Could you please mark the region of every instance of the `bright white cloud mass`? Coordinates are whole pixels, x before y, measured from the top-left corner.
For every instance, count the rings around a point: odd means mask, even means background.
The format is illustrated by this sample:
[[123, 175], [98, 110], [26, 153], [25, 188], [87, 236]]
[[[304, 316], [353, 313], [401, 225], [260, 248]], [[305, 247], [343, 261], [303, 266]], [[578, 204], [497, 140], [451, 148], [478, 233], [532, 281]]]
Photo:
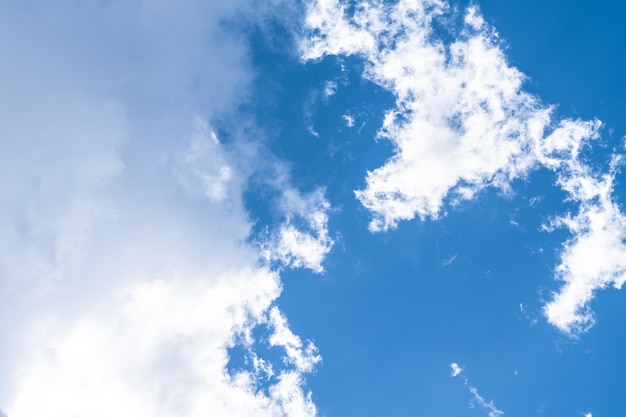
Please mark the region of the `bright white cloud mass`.
[[[329, 237], [328, 224], [328, 211], [330, 206], [320, 189], [316, 190], [307, 196], [302, 196], [295, 190], [287, 188], [283, 193], [283, 198], [280, 206], [286, 218], [280, 226], [278, 230], [270, 233], [269, 241], [263, 245], [266, 259], [279, 261], [287, 266], [298, 268], [307, 268], [317, 273], [323, 272], [323, 260], [332, 248], [334, 241]], [[299, 219], [301, 224], [296, 227]]]
[[[591, 166], [583, 155], [600, 137], [602, 125], [598, 120], [560, 119], [553, 108], [524, 90], [525, 75], [509, 63], [494, 28], [485, 22], [477, 6], [469, 6], [456, 21], [452, 5], [439, 0], [359, 1], [328, 0], [203, 2], [198, 0], [64, 1], [49, 3], [29, 1], [0, 3], [0, 117], [0, 327], [0, 417], [180, 416], [271, 417], [309, 417], [334, 414], [320, 411], [306, 380], [319, 369], [325, 351], [290, 328], [288, 315], [278, 304], [290, 269], [306, 269], [316, 277], [329, 270], [324, 261], [336, 252], [342, 225], [331, 227], [333, 214], [351, 207], [328, 196], [329, 184], [296, 177], [290, 168], [309, 164], [308, 154], [293, 162], [267, 144], [274, 134], [251, 109], [256, 105], [255, 84], [262, 71], [251, 38], [261, 32], [288, 51], [283, 53], [302, 67], [318, 65], [325, 57], [356, 58], [363, 64], [360, 77], [392, 95], [394, 104], [383, 112], [377, 136], [392, 143], [392, 155], [380, 166], [370, 166], [355, 197], [370, 214], [369, 231], [393, 234], [402, 221], [443, 219], [452, 207], [493, 187], [509, 193], [515, 180], [526, 180], [535, 170], [549, 170], [573, 207], [569, 213], [551, 213], [545, 231], [568, 230], [553, 273], [561, 285], [542, 308], [548, 322], [569, 336], [579, 335], [595, 324], [590, 304], [599, 290], [626, 283], [626, 218], [614, 193], [622, 156], [614, 154], [608, 167]], [[246, 199], [254, 181], [267, 195], [267, 219], [254, 217]], [[473, 402], [490, 417], [504, 414], [464, 380]], [[319, 144], [324, 130], [313, 127], [314, 109], [300, 102], [305, 114], [302, 132], [311, 131]], [[347, 83], [327, 81], [322, 88], [325, 104], [337, 99]], [[356, 131], [356, 113], [344, 108], [335, 119], [342, 129]], [[244, 366], [232, 366], [235, 348], [245, 351]], [[462, 376], [463, 368], [452, 362], [451, 376]], [[448, 256], [447, 266], [460, 263], [461, 255]], [[453, 40], [442, 40], [441, 26]]]
[[[3, 339], [0, 345], [0, 405], [11, 416], [282, 416], [312, 416], [316, 409], [304, 388], [304, 377], [320, 359], [314, 346], [291, 333], [286, 320], [272, 304], [282, 291], [279, 274], [260, 263], [260, 249], [246, 242], [251, 225], [241, 199], [246, 179], [255, 169], [239, 158], [255, 150], [242, 130], [230, 147], [222, 144], [206, 120], [231, 110], [244, 96], [252, 77], [245, 40], [236, 31], [226, 30], [221, 22], [237, 18], [253, 22], [259, 9], [248, 2], [232, 2], [227, 5], [190, 1], [173, 3], [135, 2], [32, 4], [25, 2], [2, 5], [2, 48], [7, 63], [1, 69], [3, 123], [0, 127], [2, 183], [0, 271]], [[285, 216], [304, 215], [318, 234], [313, 238], [290, 224], [288, 232], [296, 236], [274, 257], [317, 270], [330, 247], [323, 211], [304, 212], [308, 207], [297, 206], [296, 191], [290, 188]], [[277, 363], [272, 380], [261, 389], [261, 369], [228, 372], [228, 349], [238, 343], [253, 347], [252, 328], [269, 325], [272, 345], [284, 349], [285, 364]], [[303, 245], [322, 248], [312, 256], [299, 246]], [[324, 198], [320, 191], [314, 197], [324, 210]]]
[[449, 4], [436, 0], [413, 1], [401, 0], [393, 5], [376, 2], [359, 2], [350, 15], [346, 2], [338, 0], [320, 0], [310, 3], [306, 23], [311, 35], [301, 43], [302, 59], [313, 60], [329, 55], [357, 55], [365, 61], [364, 77], [392, 92], [395, 98], [395, 106], [387, 112], [378, 136], [392, 141], [395, 153], [383, 166], [368, 172], [366, 189], [356, 191], [357, 198], [374, 215], [369, 227], [373, 232], [395, 228], [400, 220], [438, 218], [445, 210], [445, 203], [473, 198], [484, 187], [495, 186], [506, 190], [514, 179], [526, 177], [530, 171], [543, 166], [555, 171], [559, 177], [558, 184], [580, 203], [580, 213], [555, 222], [567, 226], [575, 236], [565, 244], [556, 277], [566, 282], [545, 309], [548, 320], [564, 332], [573, 333], [586, 329], [593, 322], [587, 306], [594, 292], [612, 283], [618, 288], [624, 283], [624, 218], [611, 196], [613, 171], [599, 178], [578, 159], [581, 148], [599, 135], [600, 121], [555, 120], [554, 109], [522, 89], [524, 75], [508, 64], [495, 30], [486, 24], [474, 5], [468, 8], [456, 39], [449, 44], [435, 38], [433, 21], [450, 10]]

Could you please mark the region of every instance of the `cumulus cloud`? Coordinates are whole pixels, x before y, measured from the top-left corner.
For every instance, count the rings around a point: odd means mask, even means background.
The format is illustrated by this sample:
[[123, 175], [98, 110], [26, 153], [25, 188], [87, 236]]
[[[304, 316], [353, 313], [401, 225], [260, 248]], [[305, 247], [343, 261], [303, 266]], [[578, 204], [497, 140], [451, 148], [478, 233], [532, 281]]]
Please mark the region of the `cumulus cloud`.
[[[394, 143], [395, 154], [381, 167], [367, 173], [367, 188], [356, 192], [357, 197], [374, 215], [370, 228], [375, 232], [395, 227], [400, 220], [434, 218], [440, 216], [446, 199], [466, 199], [487, 186], [506, 187], [511, 180], [525, 175], [541, 156], [546, 132], [552, 130], [551, 108], [543, 105], [534, 97], [521, 89], [525, 75], [508, 64], [493, 29], [486, 25], [475, 7], [469, 7], [465, 17], [465, 26], [454, 42], [445, 43], [434, 36], [432, 20], [446, 12], [447, 4], [439, 1], [400, 1], [392, 6], [359, 1], [352, 16], [347, 14], [345, 3], [340, 1], [317, 1], [309, 4], [307, 23], [311, 33], [301, 45], [303, 59], [312, 60], [335, 54], [357, 55], [363, 58], [366, 65], [364, 77], [392, 92], [396, 98], [395, 107], [387, 112], [379, 135]], [[557, 126], [563, 136], [576, 135], [575, 129], [587, 129], [586, 123], [571, 121]]]
[[564, 243], [559, 264], [556, 269], [557, 278], [564, 283], [557, 293], [553, 294], [553, 299], [543, 308], [548, 321], [566, 333], [574, 335], [587, 329], [594, 324], [594, 318], [588, 303], [593, 299], [596, 292], [611, 285], [620, 289], [626, 280], [626, 218], [612, 196], [615, 172], [620, 158], [614, 158], [611, 171], [603, 175], [594, 175], [589, 168], [573, 163], [569, 171], [559, 180], [563, 188], [568, 191], [572, 200], [579, 202], [578, 213], [555, 218], [546, 228], [566, 227], [573, 236]]
[[[115, 415], [125, 416], [208, 415], [240, 416], [315, 415], [315, 408], [310, 399], [301, 389], [303, 365], [296, 363], [294, 369], [286, 368], [278, 374], [278, 381], [269, 386], [270, 394], [265, 394], [256, 387], [256, 375], [243, 371], [231, 375], [225, 371], [228, 347], [234, 345], [234, 336], [261, 321], [271, 302], [279, 293], [278, 277], [273, 273], [252, 268], [228, 271], [222, 276], [205, 274], [192, 278], [188, 276], [178, 278], [166, 277], [138, 283], [108, 300], [99, 300], [99, 306], [68, 325], [54, 321], [50, 316], [29, 335], [37, 348], [31, 358], [20, 371], [21, 375], [9, 412], [11, 416], [54, 415], [102, 416]], [[299, 345], [280, 337], [273, 337], [273, 345], [286, 347], [289, 358], [298, 358], [302, 362], [313, 362]], [[289, 331], [285, 323], [281, 323], [279, 336]]]
[[451, 370], [451, 375], [452, 377], [456, 377], [462, 373], [463, 369], [456, 363], [451, 363], [450, 365], [452, 372]]
[[300, 44], [302, 60], [317, 60], [329, 55], [356, 55], [365, 62], [364, 77], [393, 93], [396, 99], [395, 106], [386, 112], [379, 136], [392, 142], [395, 152], [384, 165], [367, 173], [365, 189], [356, 191], [356, 197], [373, 215], [369, 228], [375, 232], [395, 228], [401, 220], [436, 218], [445, 213], [446, 204], [472, 198], [482, 189], [492, 186], [507, 190], [512, 179], [523, 178], [532, 170], [544, 166], [556, 172], [559, 186], [570, 194], [570, 199], [580, 203], [579, 214], [558, 219], [553, 224], [568, 227], [574, 235], [564, 246], [556, 278], [566, 283], [544, 310], [549, 322], [566, 332], [588, 328], [594, 322], [587, 306], [596, 291], [610, 285], [622, 287], [624, 273], [623, 216], [611, 196], [612, 184], [609, 177], [592, 175], [579, 158], [581, 149], [599, 136], [600, 122], [554, 118], [554, 109], [523, 90], [524, 75], [509, 64], [494, 29], [486, 24], [475, 6], [467, 7], [460, 29], [442, 21], [440, 26], [449, 28], [453, 41], [443, 41], [434, 30], [433, 21], [448, 12], [448, 3], [436, 0], [401, 0], [391, 5], [360, 0], [350, 9], [347, 2], [339, 0], [316, 0], [308, 3], [306, 26], [309, 32]]
[[[317, 414], [304, 378], [321, 359], [314, 345], [293, 334], [274, 304], [282, 289], [279, 274], [261, 262], [264, 253], [249, 241], [252, 227], [241, 196], [251, 171], [244, 147], [223, 144], [210, 127], [210, 119], [230, 112], [242, 101], [253, 74], [244, 37], [223, 23], [230, 19], [262, 19], [269, 7], [242, 0], [221, 4], [187, 0], [173, 4], [140, 0], [125, 2], [61, 2], [51, 5], [29, 2], [0, 4], [0, 46], [8, 63], [0, 68], [0, 109], [7, 119], [0, 127], [0, 271], [0, 408], [10, 417], [42, 415], [75, 416], [313, 416]], [[255, 355], [257, 367], [234, 372], [228, 369], [229, 349], [238, 344], [253, 345], [252, 331], [261, 325], [270, 329], [272, 342], [284, 360], [276, 364]], [[313, 233], [324, 232], [325, 217], [285, 203], [294, 217], [304, 217]], [[318, 256], [301, 262], [319, 266], [323, 260]], [[258, 378], [272, 374], [263, 384]]]
[[[286, 321], [272, 305], [282, 291], [278, 273], [258, 265], [259, 251], [244, 242], [250, 228], [240, 202], [224, 200], [216, 202], [207, 196], [199, 209], [191, 212], [195, 195], [178, 195], [175, 203], [164, 201], [159, 193], [155, 196], [142, 196], [142, 202], [114, 199], [115, 217], [92, 222], [89, 238], [77, 249], [83, 253], [72, 265], [64, 264], [37, 303], [24, 299], [15, 313], [28, 314], [12, 337], [19, 337], [19, 355], [7, 348], [5, 360], [10, 359], [15, 368], [2, 376], [8, 388], [3, 391], [3, 406], [11, 417], [42, 415], [53, 412], [57, 415], [97, 416], [101, 415], [140, 416], [144, 415], [313, 416], [317, 411], [304, 387], [304, 376], [320, 360], [315, 347], [292, 334]], [[263, 323], [273, 326], [272, 345], [282, 349], [285, 361], [274, 365], [275, 378], [262, 390], [259, 384], [260, 369], [232, 373], [227, 372], [228, 349]]]

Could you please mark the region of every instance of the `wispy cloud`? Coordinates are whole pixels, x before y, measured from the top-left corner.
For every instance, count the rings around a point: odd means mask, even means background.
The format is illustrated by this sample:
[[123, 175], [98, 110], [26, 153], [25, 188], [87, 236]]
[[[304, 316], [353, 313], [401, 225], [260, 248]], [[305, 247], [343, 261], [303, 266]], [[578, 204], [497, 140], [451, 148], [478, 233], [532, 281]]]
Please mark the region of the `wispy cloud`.
[[283, 347], [286, 351], [286, 356], [285, 360], [294, 365], [299, 372], [311, 372], [316, 364], [320, 362], [321, 358], [315, 345], [309, 342], [305, 345], [298, 336], [294, 334], [289, 328], [285, 316], [275, 307], [270, 310], [269, 316], [270, 322], [274, 330], [269, 340], [271, 346]]
[[455, 261], [458, 257], [459, 256], [455, 254], [446, 259], [442, 262], [442, 266], [446, 267], [451, 265], [451, 264], [455, 262]]
[[473, 396], [476, 403], [483, 409], [487, 412], [488, 417], [496, 417], [500, 416], [504, 414], [504, 412], [496, 408], [495, 404], [491, 401], [487, 401], [480, 395], [475, 387], [468, 386], [469, 391]]

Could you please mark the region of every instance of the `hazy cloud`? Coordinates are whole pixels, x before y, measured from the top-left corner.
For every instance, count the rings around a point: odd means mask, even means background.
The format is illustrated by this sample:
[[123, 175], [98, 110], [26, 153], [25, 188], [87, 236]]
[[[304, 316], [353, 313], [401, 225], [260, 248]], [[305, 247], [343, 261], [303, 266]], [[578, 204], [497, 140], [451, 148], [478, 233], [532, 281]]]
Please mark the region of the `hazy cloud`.
[[[279, 274], [262, 264], [263, 253], [249, 241], [252, 225], [241, 198], [249, 176], [253, 171], [245, 143], [251, 139], [236, 137], [226, 146], [210, 127], [212, 119], [233, 111], [241, 103], [254, 76], [245, 37], [225, 21], [235, 18], [261, 22], [271, 6], [242, 0], [223, 4], [186, 0], [175, 4], [134, 0], [124, 2], [3, 3], [0, 7], [0, 42], [7, 64], [0, 67], [0, 111], [6, 116], [0, 128], [0, 229], [0, 321], [4, 336], [0, 342], [0, 406], [12, 417], [43, 415], [104, 416], [312, 416], [317, 413], [304, 379], [320, 358], [313, 344], [291, 333], [285, 317], [272, 305], [282, 291]], [[271, 325], [274, 330], [273, 342], [284, 361], [271, 364], [273, 377], [261, 390], [260, 377], [268, 374], [270, 363], [256, 355], [258, 367], [231, 373], [227, 370], [229, 349], [239, 342], [253, 344], [252, 329]], [[308, 233], [324, 233], [325, 219], [317, 212], [305, 213], [307, 207], [289, 209], [307, 221]], [[308, 263], [317, 267], [323, 262], [320, 254]]]

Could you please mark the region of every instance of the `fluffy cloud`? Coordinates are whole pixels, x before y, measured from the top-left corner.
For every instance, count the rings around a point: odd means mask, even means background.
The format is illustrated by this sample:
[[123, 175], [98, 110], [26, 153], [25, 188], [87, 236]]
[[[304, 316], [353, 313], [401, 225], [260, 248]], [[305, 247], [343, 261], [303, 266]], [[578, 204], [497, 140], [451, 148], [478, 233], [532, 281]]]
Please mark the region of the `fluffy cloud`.
[[[392, 92], [396, 98], [396, 106], [387, 112], [379, 135], [394, 143], [395, 153], [385, 165], [368, 173], [366, 189], [355, 192], [358, 198], [375, 216], [369, 227], [375, 232], [395, 227], [401, 219], [437, 217], [442, 213], [445, 198], [460, 199], [471, 198], [476, 192], [487, 186], [505, 187], [514, 178], [522, 176], [537, 163], [538, 146], [543, 146], [546, 131], [551, 130], [551, 108], [541, 105], [536, 98], [520, 89], [525, 78], [518, 70], [510, 66], [498, 44], [495, 32], [485, 24], [475, 8], [468, 8], [463, 29], [455, 41], [449, 44], [436, 40], [431, 21], [446, 10], [446, 3], [435, 1], [401, 1], [392, 6], [360, 1], [350, 18], [342, 1], [319, 1], [310, 4], [307, 22], [311, 34], [301, 45], [303, 58], [309, 60], [335, 54], [355, 54], [364, 58], [366, 65], [364, 76]], [[558, 129], [576, 129], [580, 123], [571, 122], [561, 125]]]
[[[234, 137], [232, 145], [224, 145], [210, 129], [210, 119], [231, 111], [244, 98], [253, 74], [244, 37], [222, 23], [230, 19], [262, 19], [268, 8], [244, 0], [220, 4], [186, 0], [171, 6], [159, 1], [126, 2], [59, 2], [53, 6], [30, 1], [0, 5], [0, 46], [8, 63], [0, 68], [0, 109], [7, 119], [0, 127], [0, 229], [0, 324], [4, 332], [0, 345], [0, 408], [10, 417], [41, 415], [76, 416], [222, 415], [227, 416], [313, 416], [317, 412], [305, 385], [305, 377], [321, 359], [314, 345], [295, 336], [274, 303], [281, 291], [280, 275], [260, 262], [263, 253], [248, 241], [252, 227], [241, 196], [251, 171], [245, 137]], [[253, 329], [264, 325], [284, 361], [273, 365], [257, 355], [254, 369], [234, 371], [228, 370], [229, 348], [242, 343], [253, 352]], [[321, 233], [326, 220], [317, 212], [305, 213], [306, 207], [288, 209], [310, 221], [307, 227]], [[320, 269], [323, 253], [307, 262]], [[273, 378], [262, 383], [259, 378], [271, 369]]]
[[284, 347], [287, 354], [285, 360], [295, 366], [298, 371], [305, 372], [309, 372], [313, 370], [315, 365], [322, 359], [318, 354], [316, 347], [310, 342], [304, 345], [301, 339], [290, 330], [285, 317], [275, 306], [269, 313], [270, 321], [274, 331], [269, 340], [270, 345]]
[[228, 162], [215, 132], [209, 132], [209, 126], [199, 118], [196, 122], [196, 129], [189, 147], [182, 157], [182, 176], [181, 180], [184, 186], [191, 192], [201, 193], [212, 201], [219, 202], [227, 198], [227, 194], [230, 189], [233, 178], [233, 169]]
[[483, 398], [478, 392], [477, 388], [470, 386], [468, 386], [469, 391], [473, 396], [475, 402], [483, 409], [487, 412], [487, 417], [497, 417], [501, 416], [505, 413], [498, 409], [492, 401], [488, 401]]
[[611, 196], [612, 186], [609, 176], [598, 179], [579, 160], [580, 148], [599, 136], [600, 121], [555, 120], [552, 108], [523, 90], [524, 74], [508, 64], [494, 29], [486, 25], [475, 5], [467, 8], [461, 28], [447, 26], [455, 40], [445, 43], [435, 31], [433, 21], [447, 12], [447, 2], [433, 0], [401, 0], [392, 5], [362, 0], [352, 7], [342, 0], [318, 0], [309, 2], [306, 23], [309, 32], [301, 44], [301, 55], [304, 60], [315, 60], [331, 55], [358, 55], [365, 63], [364, 77], [393, 93], [396, 99], [395, 106], [386, 113], [379, 135], [394, 144], [394, 154], [384, 165], [367, 173], [365, 189], [356, 191], [357, 198], [374, 215], [369, 227], [373, 232], [395, 228], [400, 220], [436, 218], [444, 212], [446, 204], [474, 197], [480, 190], [490, 186], [506, 189], [514, 178], [522, 178], [533, 169], [543, 166], [555, 171], [559, 179], [558, 184], [580, 203], [579, 214], [558, 219], [554, 224], [568, 227], [574, 235], [564, 246], [556, 277], [566, 283], [544, 310], [548, 320], [564, 332], [587, 328], [593, 321], [586, 307], [595, 292], [611, 284], [619, 288], [624, 280], [623, 216]]
[[[21, 376], [15, 390], [15, 396], [8, 409], [11, 416], [54, 415], [104, 416], [115, 415], [125, 416], [210, 415], [237, 416], [284, 416], [315, 415], [315, 408], [310, 399], [301, 389], [302, 373], [310, 370], [318, 357], [310, 358], [311, 348], [303, 352], [302, 346], [281, 337], [289, 330], [283, 321], [272, 337], [273, 344], [287, 348], [288, 358], [297, 358], [299, 362], [280, 371], [268, 395], [259, 390], [256, 381], [256, 374], [243, 371], [233, 374], [226, 373], [227, 348], [234, 344], [236, 335], [259, 323], [280, 290], [277, 274], [251, 267], [226, 272], [221, 276], [201, 273], [197, 276], [165, 277], [140, 282], [105, 300], [99, 299], [97, 308], [81, 311], [81, 316], [66, 324], [49, 315], [30, 332], [30, 340], [36, 348], [20, 371]], [[305, 370], [300, 362], [311, 365]]]
[[329, 237], [328, 222], [328, 213], [330, 205], [325, 198], [322, 190], [318, 189], [311, 193], [303, 196], [296, 190], [289, 188], [283, 191], [281, 205], [286, 217], [277, 230], [270, 233], [267, 241], [263, 244], [266, 259], [270, 261], [278, 261], [287, 266], [295, 268], [307, 268], [317, 273], [324, 272], [322, 262], [333, 247], [334, 241]]
[[452, 372], [451, 370], [451, 375], [452, 377], [456, 377], [462, 373], [463, 371], [463, 369], [456, 363], [451, 363], [450, 365]]
[[564, 282], [562, 287], [544, 309], [548, 321], [566, 333], [574, 335], [591, 327], [595, 320], [588, 306], [597, 291], [612, 285], [619, 290], [626, 280], [626, 218], [612, 196], [615, 171], [619, 162], [619, 158], [614, 158], [611, 171], [603, 175], [594, 175], [588, 168], [574, 162], [570, 168], [561, 178], [560, 182], [563, 188], [568, 191], [572, 200], [579, 202], [578, 213], [555, 218], [546, 228], [551, 229], [557, 227], [566, 227], [573, 236], [564, 244], [559, 265], [556, 269], [557, 278]]

